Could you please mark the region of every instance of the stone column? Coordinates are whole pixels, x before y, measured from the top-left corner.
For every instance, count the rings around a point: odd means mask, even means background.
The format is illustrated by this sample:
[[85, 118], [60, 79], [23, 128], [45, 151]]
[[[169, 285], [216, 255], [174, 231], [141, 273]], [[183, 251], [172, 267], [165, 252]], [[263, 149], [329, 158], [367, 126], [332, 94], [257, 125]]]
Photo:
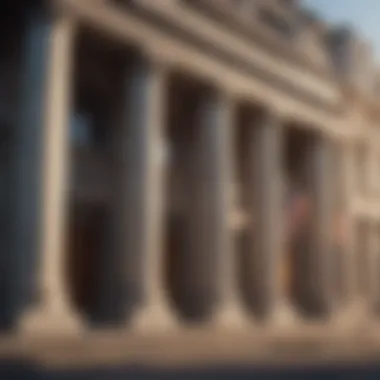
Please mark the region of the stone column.
[[70, 307], [67, 293], [65, 288], [64, 267], [64, 236], [67, 205], [66, 206], [68, 155], [68, 122], [70, 111], [70, 96], [72, 79], [71, 70], [73, 43], [75, 26], [72, 20], [61, 14], [53, 17], [48, 42], [48, 62], [44, 111], [42, 146], [43, 153], [42, 168], [40, 238], [40, 263], [39, 280], [41, 299], [37, 309], [26, 315], [21, 322], [21, 328], [34, 333], [41, 331], [77, 331], [79, 320]]
[[254, 272], [257, 278], [255, 282], [257, 288], [256, 297], [260, 297], [258, 311], [263, 317], [277, 320], [280, 316], [278, 308], [281, 297], [281, 288], [279, 272], [282, 255], [285, 251], [284, 242], [283, 183], [281, 163], [282, 139], [283, 131], [275, 116], [267, 113], [260, 116], [253, 126], [252, 140], [250, 145], [252, 160], [253, 158], [251, 176], [252, 208], [253, 222], [252, 226], [254, 237], [252, 254], [254, 258], [253, 263], [256, 267]]
[[316, 308], [326, 315], [329, 315], [332, 311], [334, 301], [332, 264], [333, 212], [333, 191], [332, 182], [333, 180], [331, 167], [332, 161], [331, 141], [329, 141], [327, 136], [319, 135], [310, 146], [312, 169], [310, 173], [311, 177], [311, 190], [313, 202], [312, 229], [311, 237], [315, 282], [315, 290]]
[[126, 155], [127, 159], [126, 200], [126, 205], [123, 209], [126, 219], [125, 244], [125, 258], [127, 287], [131, 284], [130, 279], [140, 282], [136, 285], [141, 291], [141, 297], [138, 303], [138, 309], [133, 318], [132, 324], [143, 330], [154, 328], [170, 328], [174, 322], [174, 318], [169, 307], [164, 281], [164, 238], [165, 186], [166, 164], [163, 154], [165, 142], [165, 126], [167, 91], [167, 68], [163, 62], [153, 56], [133, 59], [129, 72], [127, 84], [127, 118]]
[[[38, 237], [38, 222], [41, 155], [41, 142], [43, 111], [43, 95], [47, 53], [47, 38], [50, 32], [50, 26], [48, 16], [42, 11], [34, 10], [30, 11], [23, 37], [21, 60], [21, 67], [15, 68], [22, 71], [20, 91], [20, 102], [17, 111], [17, 126], [14, 130], [14, 160], [12, 190], [13, 208], [12, 239], [12, 248], [7, 267], [7, 274], [11, 276], [12, 286], [12, 297], [7, 296], [8, 302], [12, 303], [13, 314], [16, 308], [18, 312], [34, 301], [35, 293], [34, 272], [36, 262]], [[8, 311], [8, 307], [1, 306]]]
[[210, 198], [211, 204], [209, 219], [210, 224], [209, 235], [211, 254], [215, 254], [219, 270], [216, 274], [219, 297], [219, 307], [215, 315], [215, 325], [224, 328], [235, 328], [244, 327], [248, 322], [245, 312], [242, 307], [238, 284], [238, 257], [235, 244], [234, 233], [232, 223], [230, 223], [233, 211], [235, 167], [234, 134], [234, 120], [235, 112], [234, 101], [228, 94], [220, 93], [210, 97], [204, 111], [208, 114], [207, 123], [204, 127], [206, 140], [206, 159], [210, 165], [210, 186], [207, 190], [211, 196]]

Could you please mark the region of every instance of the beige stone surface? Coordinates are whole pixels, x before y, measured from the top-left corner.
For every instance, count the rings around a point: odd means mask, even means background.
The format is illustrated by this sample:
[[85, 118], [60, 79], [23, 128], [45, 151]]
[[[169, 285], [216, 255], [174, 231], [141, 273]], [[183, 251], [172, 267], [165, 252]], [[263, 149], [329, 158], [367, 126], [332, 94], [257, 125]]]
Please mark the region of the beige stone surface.
[[52, 367], [77, 367], [114, 364], [152, 365], [166, 367], [174, 367], [183, 365], [222, 364], [272, 364], [301, 365], [331, 363], [348, 361], [353, 362], [368, 361], [378, 356], [380, 352], [379, 340], [370, 335], [368, 330], [347, 330], [343, 332], [332, 327], [315, 326], [314, 328], [281, 329], [261, 328], [255, 331], [243, 331], [221, 332], [198, 330], [184, 330], [180, 333], [143, 335], [134, 333], [108, 332], [88, 334], [84, 337], [54, 339], [50, 338], [32, 339], [23, 338], [10, 340], [0, 339], [0, 358], [22, 357]]
[[[117, 6], [112, 2], [87, 0], [56, 0], [49, 49], [43, 144], [44, 158], [41, 266], [39, 277], [41, 300], [37, 311], [26, 312], [20, 322], [20, 331], [14, 336], [0, 338], [0, 357], [24, 356], [49, 365], [64, 366], [89, 365], [115, 362], [169, 365], [224, 362], [296, 363], [300, 364], [369, 358], [380, 355], [380, 324], [370, 308], [378, 299], [377, 263], [379, 247], [380, 200], [376, 195], [380, 182], [380, 133], [373, 131], [377, 121], [369, 115], [373, 106], [363, 93], [333, 73], [317, 36], [326, 32], [324, 22], [313, 21], [297, 43], [286, 48], [280, 37], [242, 22], [256, 38], [249, 39], [233, 28], [209, 20], [205, 14], [174, 0], [158, 1], [134, 0], [133, 5]], [[124, 137], [129, 148], [125, 173], [125, 208], [120, 207], [121, 220], [129, 227], [127, 232], [120, 228], [119, 235], [122, 253], [126, 255], [125, 273], [140, 276], [146, 292], [145, 304], [135, 313], [129, 326], [94, 331], [84, 326], [78, 312], [71, 307], [63, 272], [66, 187], [68, 156], [67, 133], [73, 77], [71, 70], [76, 33], [82, 26], [89, 27], [101, 36], [107, 36], [140, 52], [139, 63], [130, 74], [127, 90], [129, 114]], [[346, 305], [315, 322], [308, 322], [286, 299], [277, 274], [284, 255], [283, 174], [283, 138], [290, 126], [318, 133], [319, 141], [338, 143], [343, 159], [339, 193], [350, 236], [345, 255], [344, 280], [349, 290]], [[168, 160], [157, 158], [157, 149], [168, 142], [164, 111], [170, 73], [179, 73], [205, 90], [196, 114], [199, 131], [194, 146], [200, 150], [192, 158], [200, 158], [195, 178], [200, 184], [202, 203], [197, 202], [191, 211], [192, 241], [197, 248], [197, 267], [188, 259], [187, 266], [192, 276], [200, 276], [201, 268], [216, 284], [219, 301], [210, 320], [191, 329], [181, 319], [168, 298], [163, 270], [165, 258], [164, 215], [167, 188]], [[324, 144], [313, 144], [312, 180], [308, 182], [318, 209], [313, 231], [315, 276], [315, 286], [325, 304], [332, 300], [330, 263], [331, 179]], [[236, 242], [236, 234], [245, 229], [255, 236], [247, 266], [260, 261], [260, 268], [256, 272], [269, 312], [265, 321], [258, 322], [241, 300]], [[243, 104], [255, 110], [256, 120], [252, 119], [247, 127], [256, 130], [248, 144], [250, 151], [250, 202], [255, 206], [243, 208], [238, 183], [235, 187], [234, 117], [233, 110]], [[355, 222], [360, 219], [369, 222], [372, 233], [366, 272], [370, 280], [371, 292], [358, 299], [356, 262], [362, 248], [355, 245]], [[359, 170], [355, 162], [358, 142], [370, 153]], [[285, 17], [295, 17], [290, 10], [278, 8], [277, 12]], [[141, 260], [141, 269], [133, 265], [136, 256]], [[233, 12], [226, 1], [222, 12]], [[108, 198], [98, 188], [97, 198]], [[249, 286], [253, 288], [258, 281], [252, 277]], [[203, 1], [203, 6], [210, 7], [211, 2]], [[362, 177], [367, 185], [360, 189]], [[191, 189], [186, 194], [189, 199], [193, 196]], [[127, 177], [134, 172], [133, 182]]]

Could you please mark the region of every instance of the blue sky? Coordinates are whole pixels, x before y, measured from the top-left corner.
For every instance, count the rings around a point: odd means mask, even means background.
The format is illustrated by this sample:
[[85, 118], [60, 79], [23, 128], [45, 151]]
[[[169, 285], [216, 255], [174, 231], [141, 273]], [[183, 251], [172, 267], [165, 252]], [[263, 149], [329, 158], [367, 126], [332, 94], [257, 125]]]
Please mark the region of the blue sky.
[[380, 0], [304, 0], [305, 4], [316, 10], [326, 19], [333, 22], [343, 22], [348, 21], [356, 27], [360, 33], [364, 35], [373, 45], [377, 59], [378, 61], [380, 57]]

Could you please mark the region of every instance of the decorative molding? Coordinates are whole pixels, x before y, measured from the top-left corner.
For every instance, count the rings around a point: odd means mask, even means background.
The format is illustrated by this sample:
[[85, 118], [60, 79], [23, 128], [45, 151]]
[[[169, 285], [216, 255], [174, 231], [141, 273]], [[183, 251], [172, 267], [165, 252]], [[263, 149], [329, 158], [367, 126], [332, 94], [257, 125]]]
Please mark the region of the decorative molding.
[[[226, 47], [217, 45], [197, 35], [196, 31], [193, 32], [182, 27], [173, 20], [169, 20], [148, 7], [138, 7], [135, 2], [131, 8], [128, 2], [122, 4], [127, 12], [153, 25], [174, 39], [178, 39], [205, 53], [214, 57], [225, 64], [237, 70], [263, 81], [274, 88], [287, 95], [303, 101], [315, 107], [337, 114], [343, 111], [341, 102], [331, 102], [316, 94], [311, 90], [309, 91], [300, 87], [288, 80], [275, 73], [270, 72], [248, 60], [232, 52]], [[334, 79], [330, 83], [334, 85]], [[340, 91], [337, 83], [337, 91]]]

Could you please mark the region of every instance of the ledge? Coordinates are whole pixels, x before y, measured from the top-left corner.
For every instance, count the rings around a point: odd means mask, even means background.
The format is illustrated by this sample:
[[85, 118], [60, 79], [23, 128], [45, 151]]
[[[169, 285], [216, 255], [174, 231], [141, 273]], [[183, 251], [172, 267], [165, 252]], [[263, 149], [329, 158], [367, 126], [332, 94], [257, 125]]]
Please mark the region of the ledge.
[[359, 331], [343, 334], [331, 326], [307, 331], [301, 328], [291, 332], [267, 329], [263, 333], [251, 331], [225, 332], [211, 330], [187, 330], [162, 334], [143, 335], [130, 332], [117, 332], [89, 333], [83, 337], [60, 337], [30, 338], [24, 337], [0, 339], [0, 360], [19, 359], [53, 368], [66, 368], [89, 367], [103, 365], [142, 365], [146, 367], [173, 368], [191, 365], [217, 365], [223, 363], [224, 365], [293, 366], [336, 364], [349, 361], [359, 363], [375, 361], [380, 357], [380, 339], [368, 332]]

